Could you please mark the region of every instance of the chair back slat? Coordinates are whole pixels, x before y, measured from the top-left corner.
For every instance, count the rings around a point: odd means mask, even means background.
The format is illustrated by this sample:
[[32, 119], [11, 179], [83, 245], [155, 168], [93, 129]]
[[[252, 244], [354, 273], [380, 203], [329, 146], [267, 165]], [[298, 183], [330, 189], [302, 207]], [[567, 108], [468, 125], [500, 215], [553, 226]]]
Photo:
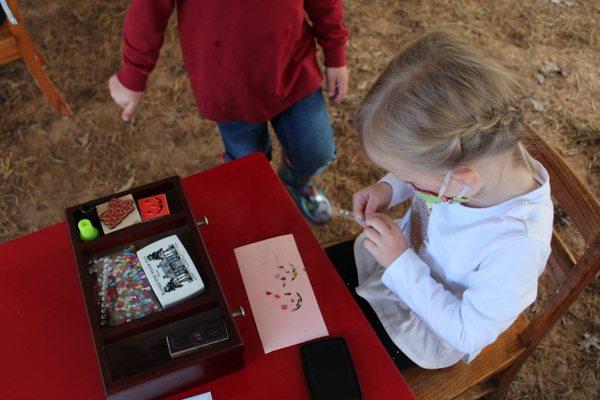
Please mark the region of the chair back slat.
[[586, 243], [586, 248], [582, 257], [577, 261], [559, 236], [553, 233], [551, 246], [552, 252], [549, 261], [549, 271], [557, 286], [540, 310], [530, 322], [526, 330], [520, 335], [523, 342], [529, 346], [535, 346], [600, 271], [600, 204], [558, 153], [547, 144], [532, 128], [528, 127], [529, 140], [526, 144], [532, 156], [542, 163], [550, 175], [550, 183], [552, 195], [562, 209], [568, 214], [576, 228], [580, 231]]
[[584, 238], [587, 244], [591, 244], [600, 232], [600, 205], [597, 200], [574, 173], [561, 156], [544, 141], [531, 127], [527, 128], [529, 139], [524, 143], [533, 157], [543, 164], [550, 176], [550, 183], [553, 197], [569, 216]]
[[600, 236], [589, 247], [577, 264], [566, 276], [562, 282], [554, 291], [552, 295], [545, 303], [539, 312], [530, 322], [528, 326], [520, 336], [523, 341], [526, 345], [537, 345], [541, 339], [567, 310], [585, 288], [596, 276], [600, 270]]
[[561, 238], [560, 238], [554, 230], [552, 237], [551, 246], [552, 250], [548, 262], [547, 270], [551, 277], [555, 285], [559, 285], [564, 279], [570, 271], [576, 264], [576, 260]]

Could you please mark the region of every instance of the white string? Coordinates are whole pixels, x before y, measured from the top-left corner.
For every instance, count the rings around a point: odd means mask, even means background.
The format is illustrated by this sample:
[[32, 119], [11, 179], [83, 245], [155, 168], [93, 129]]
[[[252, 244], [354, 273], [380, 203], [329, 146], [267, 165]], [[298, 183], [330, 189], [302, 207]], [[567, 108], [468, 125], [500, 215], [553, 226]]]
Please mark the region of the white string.
[[456, 197], [460, 198], [464, 196], [470, 189], [469, 186], [465, 185], [460, 191]]
[[441, 186], [439, 191], [438, 196], [439, 197], [441, 198], [446, 190], [450, 182], [451, 176], [452, 176], [452, 172], [451, 171], [447, 173]]

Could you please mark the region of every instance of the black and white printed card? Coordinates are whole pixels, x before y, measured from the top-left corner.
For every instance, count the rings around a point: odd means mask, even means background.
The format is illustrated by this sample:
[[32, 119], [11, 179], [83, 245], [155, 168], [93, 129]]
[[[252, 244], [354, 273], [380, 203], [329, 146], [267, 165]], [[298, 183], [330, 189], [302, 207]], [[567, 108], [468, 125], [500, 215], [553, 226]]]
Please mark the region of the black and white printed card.
[[173, 235], [155, 242], [139, 250], [137, 255], [154, 292], [161, 304], [165, 308], [189, 298], [203, 291], [205, 286], [192, 260], [177, 235]]

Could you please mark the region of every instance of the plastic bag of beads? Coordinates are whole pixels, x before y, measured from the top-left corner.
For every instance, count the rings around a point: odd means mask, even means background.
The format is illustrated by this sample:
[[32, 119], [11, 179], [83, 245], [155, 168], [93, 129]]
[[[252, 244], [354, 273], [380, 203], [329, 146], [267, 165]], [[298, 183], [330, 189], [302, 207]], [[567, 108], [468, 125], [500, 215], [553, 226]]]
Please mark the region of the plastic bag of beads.
[[89, 271], [95, 278], [94, 290], [95, 290], [101, 318], [100, 325], [117, 325], [140, 318], [163, 309], [153, 291], [136, 254], [134, 245], [125, 248], [94, 259], [90, 263]]

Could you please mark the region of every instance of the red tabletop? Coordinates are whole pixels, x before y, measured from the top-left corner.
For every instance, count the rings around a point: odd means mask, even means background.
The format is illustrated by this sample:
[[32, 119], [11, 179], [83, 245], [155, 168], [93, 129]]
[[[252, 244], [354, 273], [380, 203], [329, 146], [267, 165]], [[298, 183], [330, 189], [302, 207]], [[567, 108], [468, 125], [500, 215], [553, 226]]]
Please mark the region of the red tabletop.
[[[349, 345], [364, 399], [414, 399], [409, 389], [307, 225], [263, 155], [253, 155], [183, 179], [183, 185], [196, 218], [207, 216], [210, 224], [200, 230], [231, 309], [243, 306], [247, 315], [236, 320], [245, 345], [245, 367], [240, 371], [183, 392], [168, 399], [180, 399], [210, 390], [215, 400], [252, 399], [309, 399], [298, 348], [294, 346], [264, 355], [233, 251], [236, 247], [280, 235], [292, 233], [299, 249], [330, 335], [344, 337]], [[0, 399], [103, 399], [103, 390], [65, 223], [61, 223], [0, 245], [0, 325], [0, 342], [3, 364], [0, 380]]]

